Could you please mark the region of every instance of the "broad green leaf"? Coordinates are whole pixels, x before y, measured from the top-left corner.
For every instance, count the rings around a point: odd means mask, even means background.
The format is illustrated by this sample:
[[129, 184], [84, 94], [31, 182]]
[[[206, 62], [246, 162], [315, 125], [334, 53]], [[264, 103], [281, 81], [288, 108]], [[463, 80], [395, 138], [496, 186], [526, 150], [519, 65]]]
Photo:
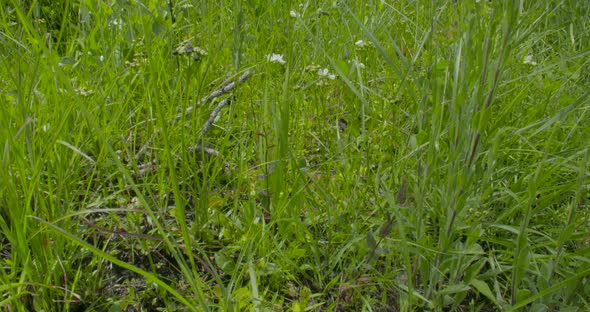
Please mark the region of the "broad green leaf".
[[340, 70], [344, 75], [344, 76], [348, 76], [350, 69], [349, 65], [345, 61], [338, 59], [339, 60], [335, 60], [336, 65], [337, 65]]
[[490, 300], [491, 301], [497, 306], [499, 307], [499, 304], [496, 299], [494, 295], [489, 287], [486, 282], [477, 279], [473, 279], [470, 284], [480, 293]]
[[370, 231], [369, 230], [366, 234], [366, 239], [368, 246], [371, 250], [376, 248], [377, 246], [377, 244], [374, 237], [373, 233]]
[[448, 294], [453, 294], [470, 290], [470, 286], [463, 283], [460, 283], [458, 284], [451, 285], [447, 287], [440, 291], [441, 294], [450, 295]]

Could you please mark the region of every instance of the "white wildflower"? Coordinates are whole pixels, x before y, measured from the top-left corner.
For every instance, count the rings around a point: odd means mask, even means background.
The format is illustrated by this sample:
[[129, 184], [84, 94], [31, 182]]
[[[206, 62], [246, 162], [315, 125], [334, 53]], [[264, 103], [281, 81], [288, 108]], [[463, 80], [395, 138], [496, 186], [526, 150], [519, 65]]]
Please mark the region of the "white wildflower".
[[528, 55], [524, 57], [523, 64], [536, 65], [538, 65], [536, 64], [538, 63], [533, 60], [533, 56], [532, 55]]
[[131, 68], [136, 68], [141, 66], [141, 60], [139, 58], [135, 58], [131, 61], [126, 60], [125, 62], [125, 66]]
[[360, 69], [365, 69], [365, 67], [366, 67], [364, 63], [360, 62], [359, 61], [355, 59], [356, 60], [353, 60], [354, 65]]
[[334, 74], [329, 73], [329, 70], [326, 68], [318, 70], [318, 75], [320, 79], [323, 78], [327, 78], [331, 80], [334, 80], [336, 78]]
[[277, 54], [273, 53], [273, 54], [266, 55], [266, 59], [270, 62], [273, 63], [286, 64], [285, 60], [283, 59], [283, 55], [279, 54]]
[[294, 18], [296, 18], [300, 16], [295, 10], [291, 10], [290, 12], [290, 16]]
[[363, 40], [359, 40], [355, 42], [355, 44], [358, 48], [362, 48], [361, 49], [369, 46], [369, 44]]
[[123, 28], [123, 21], [120, 17], [119, 19], [114, 19], [110, 21], [108, 25], [110, 29], [111, 28], [119, 28], [117, 29], [122, 30]]
[[94, 92], [94, 91], [90, 89], [88, 89], [84, 87], [79, 87], [75, 89], [74, 88], [75, 93], [81, 96], [87, 97], [95, 93]]

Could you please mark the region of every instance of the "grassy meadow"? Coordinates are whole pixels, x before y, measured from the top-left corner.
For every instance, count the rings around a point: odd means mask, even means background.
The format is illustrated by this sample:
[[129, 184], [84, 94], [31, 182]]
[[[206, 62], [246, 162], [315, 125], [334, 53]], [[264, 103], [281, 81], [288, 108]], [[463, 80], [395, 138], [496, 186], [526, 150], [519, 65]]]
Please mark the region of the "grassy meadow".
[[570, 0], [517, 1], [343, 0], [298, 1], [152, 0], [5, 0], [0, 7], [0, 311], [588, 311], [590, 306], [590, 2]]

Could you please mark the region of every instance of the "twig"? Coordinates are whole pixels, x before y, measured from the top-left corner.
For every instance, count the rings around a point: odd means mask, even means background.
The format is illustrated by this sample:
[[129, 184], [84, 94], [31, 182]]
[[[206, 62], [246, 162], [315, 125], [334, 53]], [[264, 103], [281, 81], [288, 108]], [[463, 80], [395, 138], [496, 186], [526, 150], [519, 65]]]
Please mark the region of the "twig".
[[135, 158], [138, 162], [139, 161], [143, 160], [143, 156], [144, 156], [149, 146], [153, 140], [155, 136], [155, 134], [152, 134], [152, 135], [147, 141], [141, 148], [135, 156]]
[[[198, 107], [222, 95], [230, 92], [250, 78], [252, 75], [252, 71], [248, 70], [238, 78], [235, 76], [224, 81], [217, 89], [207, 96], [201, 99], [195, 106], [188, 107], [185, 112], [185, 116], [191, 114], [195, 107]], [[200, 151], [209, 156], [217, 157], [221, 155], [216, 149], [208, 147], [202, 146], [203, 138], [210, 129], [222, 108], [230, 103], [229, 99], [225, 98], [214, 109], [204, 126], [201, 134], [198, 139], [196, 144], [188, 148], [189, 153]], [[161, 167], [153, 162], [139, 165], [136, 174], [142, 176], [156, 171]], [[141, 162], [154, 139], [156, 134], [161, 131], [161, 129], [151, 136], [134, 157], [136, 161]], [[182, 114], [175, 117], [174, 122], [175, 122], [182, 118]], [[229, 168], [227, 162], [224, 167]]]
[[220, 156], [220, 152], [212, 148], [207, 147], [203, 147], [200, 145], [195, 145], [188, 148], [190, 154], [191, 153], [195, 151], [204, 151], [202, 152], [210, 157], [216, 157]]
[[[185, 116], [191, 114], [195, 108], [200, 106], [222, 95], [230, 92], [238, 86], [244, 82], [252, 76], [252, 71], [245, 71], [236, 81], [235, 78], [231, 78], [223, 82], [219, 88], [207, 96], [203, 98], [193, 106], [188, 107], [185, 112]], [[182, 114], [176, 116], [175, 121], [182, 119]]]
[[210, 115], [209, 119], [207, 121], [204, 126], [203, 131], [199, 137], [197, 141], [197, 145], [201, 145], [204, 135], [207, 133], [217, 117], [219, 113], [223, 107], [230, 103], [228, 98], [225, 98], [227, 99], [222, 100], [214, 109]]
[[147, 174], [157, 172], [160, 167], [156, 162], [157, 161], [151, 161], [151, 162], [143, 164], [137, 166], [138, 170], [133, 172], [137, 175], [140, 176], [146, 176]]
[[99, 232], [108, 233], [113, 235], [117, 235], [123, 237], [133, 237], [143, 239], [157, 241], [162, 242], [165, 241], [161, 238], [154, 236], [146, 234], [140, 233], [131, 233], [123, 230], [119, 231], [112, 230], [104, 227], [99, 226], [93, 223], [85, 218], [81, 220], [87, 225], [99, 231]]

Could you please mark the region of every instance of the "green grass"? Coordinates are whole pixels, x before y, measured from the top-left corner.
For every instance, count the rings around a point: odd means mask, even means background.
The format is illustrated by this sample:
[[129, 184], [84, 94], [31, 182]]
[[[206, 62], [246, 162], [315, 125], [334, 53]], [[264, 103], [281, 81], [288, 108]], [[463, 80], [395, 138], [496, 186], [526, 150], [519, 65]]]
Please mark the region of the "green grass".
[[[590, 111], [590, 5], [583, 1], [315, 1], [292, 3], [285, 1], [9, 1], [0, 8], [0, 309], [10, 311], [477, 311], [586, 311], [590, 306]], [[237, 85], [212, 101], [202, 101], [229, 79]], [[186, 53], [187, 42], [199, 52]], [[230, 103], [211, 115], [225, 99]]]

